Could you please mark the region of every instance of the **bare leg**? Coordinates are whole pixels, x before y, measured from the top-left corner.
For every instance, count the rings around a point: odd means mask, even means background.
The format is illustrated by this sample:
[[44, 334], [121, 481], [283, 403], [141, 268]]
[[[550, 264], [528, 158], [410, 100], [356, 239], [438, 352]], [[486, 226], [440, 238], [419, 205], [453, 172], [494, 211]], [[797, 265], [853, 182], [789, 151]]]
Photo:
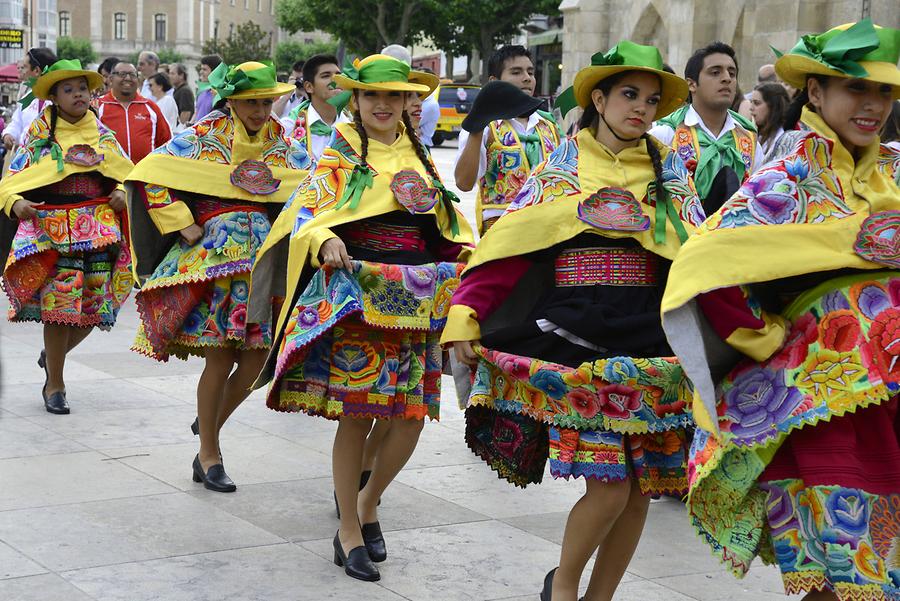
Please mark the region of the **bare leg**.
[[217, 425], [219, 409], [223, 399], [228, 379], [233, 367], [235, 359], [235, 353], [234, 349], [208, 348], [205, 351], [205, 367], [198, 383], [197, 394], [197, 411], [200, 429], [200, 446], [199, 457], [202, 468], [205, 472], [213, 465], [220, 463], [219, 454], [218, 429]]
[[364, 451], [362, 467], [362, 471], [372, 471], [374, 467], [378, 451], [391, 427], [392, 420], [375, 420], [375, 424], [368, 436], [366, 440]]
[[237, 367], [229, 377], [224, 390], [224, 396], [218, 410], [217, 421], [217, 430], [221, 429], [230, 416], [236, 409], [251, 393], [250, 387], [262, 368], [268, 353], [268, 349], [253, 349], [238, 352]]
[[553, 578], [552, 597], [555, 601], [576, 601], [581, 574], [594, 551], [603, 543], [627, 505], [630, 496], [631, 484], [629, 480], [618, 482], [606, 483], [593, 479], [586, 479], [587, 487], [585, 494], [570, 511], [564, 535], [559, 566]]
[[65, 390], [64, 376], [63, 374], [66, 354], [68, 349], [69, 330], [69, 326], [51, 323], [45, 323], [43, 328], [44, 346], [46, 359], [47, 383], [45, 391], [48, 396], [56, 392]]
[[371, 419], [358, 419], [341, 416], [335, 437], [332, 456], [334, 488], [341, 511], [339, 538], [345, 553], [364, 544], [356, 510], [359, 492], [359, 483], [364, 445], [366, 437], [372, 426]]
[[69, 352], [75, 348], [79, 344], [93, 331], [93, 327], [69, 327], [69, 332], [67, 348], [67, 352]]
[[410, 458], [417, 444], [419, 436], [424, 425], [424, 420], [416, 419], [395, 419], [392, 423], [378, 452], [373, 471], [364, 489], [359, 494], [358, 513], [361, 524], [369, 524], [377, 521], [377, 504], [386, 489]]
[[631, 478], [631, 489], [627, 504], [603, 542], [600, 546], [586, 595], [584, 597], [585, 601], [610, 601], [627, 568], [637, 546], [645, 523], [650, 501], [650, 496], [641, 495], [639, 484]]

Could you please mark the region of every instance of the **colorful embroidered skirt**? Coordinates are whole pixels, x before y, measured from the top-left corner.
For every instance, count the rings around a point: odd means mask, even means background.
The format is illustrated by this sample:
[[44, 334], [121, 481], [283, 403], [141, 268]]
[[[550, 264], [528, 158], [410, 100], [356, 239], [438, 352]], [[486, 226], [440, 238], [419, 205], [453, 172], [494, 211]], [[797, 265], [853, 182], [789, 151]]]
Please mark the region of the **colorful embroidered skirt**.
[[352, 273], [325, 267], [316, 272], [290, 313], [278, 357], [274, 379], [269, 390], [267, 403], [270, 408], [281, 411], [300, 411], [333, 419], [343, 416], [374, 418], [439, 419], [442, 355], [439, 339], [449, 311], [450, 298], [458, 285], [463, 266], [455, 263], [432, 263], [413, 266], [354, 261]]
[[756, 555], [780, 567], [788, 594], [817, 590], [833, 590], [841, 601], [900, 599], [900, 426], [897, 422], [897, 396], [900, 384], [900, 274], [874, 273], [837, 278], [802, 295], [784, 313], [792, 325], [784, 348], [762, 364], [746, 361], [736, 367], [719, 385], [718, 414], [722, 440], [698, 430], [691, 450], [689, 512], [698, 531], [736, 575], [743, 576]]
[[471, 449], [502, 477], [519, 486], [540, 482], [548, 457], [552, 476], [559, 477], [581, 476], [608, 481], [620, 481], [634, 475], [640, 484], [642, 492], [681, 494], [687, 490], [687, 429], [693, 424], [688, 404], [693, 390], [676, 359], [615, 357], [582, 364], [576, 368], [480, 347], [481, 358], [477, 367], [466, 413], [466, 440]]
[[19, 222], [2, 280], [3, 287], [10, 301], [9, 321], [33, 321], [83, 327], [111, 328], [122, 304], [132, 289], [131, 256], [128, 242], [126, 218], [115, 213], [104, 197], [91, 201], [69, 204], [49, 204], [38, 207], [36, 216]]
[[247, 323], [247, 302], [250, 286], [250, 274], [257, 251], [271, 228], [267, 215], [263, 209], [250, 206], [215, 212], [206, 220], [201, 217], [204, 234], [196, 244], [189, 245], [180, 237], [135, 297], [142, 324], [132, 349], [161, 361], [167, 361], [171, 355], [184, 359], [191, 355], [203, 356], [204, 348], [260, 349], [271, 346], [271, 329], [268, 323]]

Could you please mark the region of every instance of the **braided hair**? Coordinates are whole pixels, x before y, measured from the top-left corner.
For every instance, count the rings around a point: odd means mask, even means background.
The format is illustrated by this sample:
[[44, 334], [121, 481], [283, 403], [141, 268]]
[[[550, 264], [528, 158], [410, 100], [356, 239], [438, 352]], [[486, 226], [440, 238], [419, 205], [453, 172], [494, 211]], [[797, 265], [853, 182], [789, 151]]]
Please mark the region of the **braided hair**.
[[48, 139], [51, 146], [56, 143], [55, 136], [55, 132], [57, 124], [58, 118], [58, 106], [54, 103], [50, 105], [50, 127], [48, 135]]
[[362, 121], [360, 112], [357, 108], [353, 115], [355, 125], [361, 140], [361, 154], [360, 159], [363, 167], [368, 168], [367, 160], [368, 146], [368, 136]]
[[646, 143], [647, 152], [650, 157], [654, 171], [655, 177], [655, 182], [656, 202], [658, 203], [666, 201], [665, 195], [667, 195], [667, 191], [663, 188], [663, 181], [662, 158], [651, 136], [646, 132], [641, 135], [641, 139]]
[[408, 113], [405, 109], [402, 114], [402, 120], [406, 128], [406, 132], [419, 159], [430, 176], [435, 180], [440, 181], [440, 178], [431, 162], [428, 158], [425, 147], [416, 133]]

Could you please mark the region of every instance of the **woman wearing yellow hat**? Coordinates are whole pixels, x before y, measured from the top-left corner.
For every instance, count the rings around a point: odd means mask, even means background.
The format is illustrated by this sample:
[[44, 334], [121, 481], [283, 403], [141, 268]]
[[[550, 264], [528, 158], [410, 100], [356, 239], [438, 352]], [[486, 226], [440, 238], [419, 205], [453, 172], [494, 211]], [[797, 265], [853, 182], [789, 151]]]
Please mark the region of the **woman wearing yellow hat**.
[[136, 259], [136, 275], [147, 278], [135, 299], [142, 323], [133, 349], [164, 362], [172, 355], [185, 359], [190, 355], [204, 356], [206, 364], [198, 386], [198, 417], [191, 429], [200, 436], [200, 451], [192, 464], [193, 478], [212, 491], [231, 492], [236, 486], [223, 469], [218, 435], [227, 418], [246, 397], [271, 343], [271, 315], [257, 320], [247, 320], [247, 301], [251, 282], [250, 273], [256, 253], [271, 229], [271, 222], [307, 172], [308, 158], [302, 147], [285, 139], [281, 125], [271, 115], [271, 102], [294, 87], [276, 82], [273, 65], [249, 61], [235, 67], [221, 64], [208, 78], [217, 96], [214, 111], [142, 160], [129, 175], [129, 200]]
[[780, 567], [787, 594], [807, 593], [805, 599], [891, 600], [900, 598], [900, 332], [900, 152], [879, 143], [878, 133], [900, 93], [900, 30], [877, 27], [867, 20], [805, 37], [775, 64], [780, 79], [801, 90], [798, 131], [788, 131], [777, 145], [782, 155], [754, 174], [681, 250], [672, 267], [662, 306], [666, 334], [698, 392], [693, 412], [699, 428], [692, 448], [689, 511], [694, 525], [735, 574], [742, 577], [757, 555]]
[[[277, 247], [288, 246], [286, 301], [278, 321], [272, 353], [260, 381], [271, 380], [267, 406], [280, 411], [298, 411], [339, 421], [333, 448], [333, 474], [341, 522], [333, 542], [335, 562], [351, 577], [374, 582], [381, 577], [373, 562], [385, 561], [387, 554], [377, 515], [377, 501], [413, 452], [425, 419], [439, 418], [442, 355], [438, 340], [451, 296], [473, 235], [423, 148], [404, 109], [407, 94], [428, 91], [427, 85], [411, 83], [409, 65], [382, 54], [359, 60], [334, 78], [340, 88], [352, 92], [353, 122], [337, 124], [333, 140], [277, 222], [259, 257], [253, 273], [265, 272], [279, 263]], [[379, 449], [373, 472], [363, 490], [359, 490], [364, 443], [374, 420], [391, 420], [391, 427]], [[255, 311], [259, 294], [264, 304], [270, 293], [254, 287], [250, 307]]]
[[111, 133], [90, 110], [91, 91], [103, 85], [100, 74], [82, 69], [78, 60], [61, 60], [46, 68], [32, 86], [31, 97], [53, 101], [32, 124], [25, 143], [12, 158], [8, 175], [0, 182], [0, 202], [5, 216], [17, 220], [14, 239], [4, 241], [1, 252], [7, 264], [1, 281], [10, 301], [10, 321], [35, 321], [44, 323], [44, 348], [38, 362], [47, 374], [42, 393], [47, 412], [69, 414], [63, 375], [66, 354], [86, 337], [94, 326], [109, 331], [132, 287], [131, 262], [122, 183], [133, 166]]
[[689, 93], [685, 80], [665, 72], [658, 49], [623, 41], [606, 53], [599, 53], [574, 78], [574, 97], [584, 110], [578, 135], [562, 143], [532, 175], [510, 208], [479, 242], [455, 295], [441, 342], [452, 343], [458, 359], [476, 367], [466, 415], [466, 441], [501, 476], [519, 486], [541, 481], [548, 458], [553, 477], [585, 477], [586, 493], [568, 514], [559, 567], [546, 574], [541, 600], [575, 601], [584, 566], [599, 548], [586, 599], [611, 599], [640, 538], [651, 493], [682, 494], [687, 488], [686, 428], [690, 427], [690, 386], [665, 339], [659, 319], [659, 305], [669, 262], [704, 216], [689, 173], [677, 155], [646, 134], [651, 123], [679, 107]]

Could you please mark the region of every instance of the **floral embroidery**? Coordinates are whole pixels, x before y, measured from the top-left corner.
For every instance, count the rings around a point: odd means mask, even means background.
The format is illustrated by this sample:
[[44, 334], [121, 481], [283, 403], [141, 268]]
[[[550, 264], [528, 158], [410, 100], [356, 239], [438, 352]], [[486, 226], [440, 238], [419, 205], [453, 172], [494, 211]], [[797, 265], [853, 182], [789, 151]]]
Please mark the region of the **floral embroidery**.
[[102, 162], [104, 155], [97, 153], [89, 144], [76, 144], [69, 148], [64, 158], [65, 162], [87, 167], [94, 166]]
[[900, 268], [900, 225], [900, 211], [886, 211], [873, 214], [866, 218], [860, 228], [853, 250], [861, 257], [867, 260], [890, 267]]
[[608, 187], [599, 190], [580, 202], [578, 206], [578, 219], [600, 229], [624, 231], [644, 231], [650, 229], [650, 219], [644, 213], [640, 204], [628, 190]]
[[410, 170], [404, 170], [395, 174], [391, 182], [390, 187], [397, 201], [412, 214], [426, 212], [432, 209], [436, 203], [438, 198], [434, 189], [430, 188], [424, 178], [417, 172]]
[[268, 195], [276, 192], [282, 180], [273, 177], [271, 169], [264, 163], [260, 161], [247, 159], [234, 168], [230, 176], [230, 180], [232, 184], [252, 194], [263, 195]]

